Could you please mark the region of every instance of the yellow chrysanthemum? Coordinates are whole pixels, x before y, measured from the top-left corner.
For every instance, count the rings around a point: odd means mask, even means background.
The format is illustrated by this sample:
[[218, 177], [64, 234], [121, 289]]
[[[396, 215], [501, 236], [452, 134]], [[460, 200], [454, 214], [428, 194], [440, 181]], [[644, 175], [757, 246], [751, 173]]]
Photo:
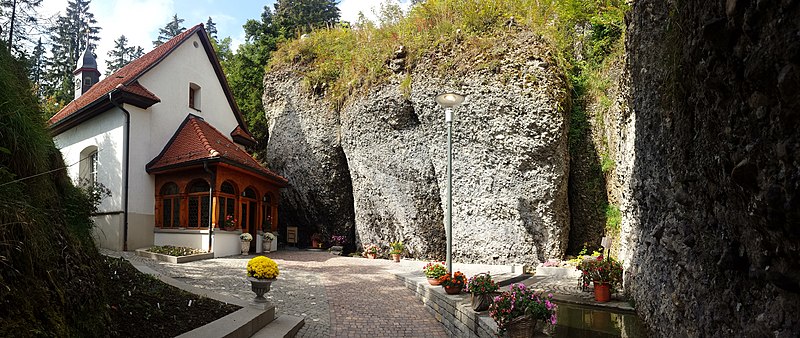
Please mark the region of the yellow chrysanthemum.
[[269, 258], [264, 256], [258, 256], [248, 261], [247, 268], [248, 276], [261, 279], [270, 279], [277, 278], [279, 274], [278, 264]]

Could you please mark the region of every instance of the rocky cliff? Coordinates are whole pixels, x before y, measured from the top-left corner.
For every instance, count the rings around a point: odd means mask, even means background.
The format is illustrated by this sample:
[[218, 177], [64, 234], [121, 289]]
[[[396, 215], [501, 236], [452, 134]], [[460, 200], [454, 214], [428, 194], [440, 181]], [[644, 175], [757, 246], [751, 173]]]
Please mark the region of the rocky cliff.
[[635, 1], [628, 16], [627, 67], [630, 82], [629, 101], [631, 110], [623, 140], [617, 144], [626, 150], [625, 160], [629, 165], [620, 181], [626, 184], [621, 190], [624, 217], [622, 257], [627, 261], [626, 283], [640, 314], [658, 336], [762, 336], [793, 337], [800, 331], [800, 263], [797, 258], [800, 253], [800, 132], [800, 95], [800, 1]]
[[[444, 258], [444, 211], [446, 200], [446, 129], [443, 111], [434, 101], [434, 96], [448, 89], [468, 96], [467, 103], [455, 110], [453, 145], [454, 256], [457, 261], [508, 263], [512, 262], [529, 263], [563, 255], [569, 230], [569, 212], [567, 200], [568, 155], [567, 146], [569, 99], [564, 78], [541, 39], [531, 32], [519, 31], [500, 38], [480, 39], [481, 49], [468, 43], [428, 55], [407, 74], [400, 68], [384, 82], [347, 101], [336, 114], [302, 86], [301, 69], [271, 71], [265, 78], [265, 106], [270, 123], [269, 166], [290, 179], [291, 187], [284, 193], [283, 203], [289, 207], [282, 215], [320, 212], [318, 207], [348, 202], [347, 196], [336, 202], [315, 192], [352, 192], [350, 205], [337, 208], [354, 210], [354, 222], [359, 244], [404, 240], [412, 256], [423, 258]], [[336, 168], [336, 180], [324, 166], [332, 150], [343, 150], [331, 166]], [[345, 213], [337, 213], [332, 221], [341, 224], [350, 220]], [[301, 197], [311, 194], [324, 202], [316, 205]], [[388, 65], [404, 62], [400, 55]], [[464, 53], [463, 47], [477, 52]], [[448, 65], [459, 65], [447, 72]], [[345, 169], [350, 177], [343, 179]]]

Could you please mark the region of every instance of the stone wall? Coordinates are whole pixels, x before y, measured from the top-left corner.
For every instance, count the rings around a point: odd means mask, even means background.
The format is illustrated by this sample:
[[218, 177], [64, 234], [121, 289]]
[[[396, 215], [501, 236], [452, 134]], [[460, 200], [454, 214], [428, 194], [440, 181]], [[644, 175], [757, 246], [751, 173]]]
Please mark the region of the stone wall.
[[632, 164], [622, 180], [624, 209], [622, 257], [627, 261], [626, 283], [639, 312], [656, 336], [761, 336], [791, 337], [800, 332], [800, 230], [800, 163], [800, 96], [796, 95], [800, 89], [800, 1], [680, 1], [644, 0], [635, 2], [628, 16], [627, 64], [630, 81], [631, 124], [627, 136], [626, 161]]

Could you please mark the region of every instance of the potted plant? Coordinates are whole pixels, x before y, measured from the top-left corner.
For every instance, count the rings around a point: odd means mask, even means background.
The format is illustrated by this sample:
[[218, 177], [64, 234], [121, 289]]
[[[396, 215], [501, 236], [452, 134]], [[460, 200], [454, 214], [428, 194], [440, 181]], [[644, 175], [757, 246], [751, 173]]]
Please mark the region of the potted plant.
[[430, 285], [437, 285], [441, 284], [441, 278], [448, 273], [444, 265], [444, 262], [429, 262], [423, 269], [426, 276]]
[[323, 242], [323, 236], [319, 233], [315, 233], [311, 235], [312, 247], [315, 248], [322, 248]]
[[494, 281], [489, 273], [481, 273], [471, 277], [468, 282], [467, 286], [467, 290], [471, 295], [471, 303], [473, 310], [478, 312], [487, 310], [492, 302], [494, 296], [499, 288], [498, 284]]
[[441, 284], [444, 288], [446, 293], [452, 295], [459, 294], [466, 285], [467, 284], [467, 280], [464, 274], [457, 270], [454, 274], [445, 274], [442, 279]]
[[343, 235], [334, 235], [332, 236], [331, 237], [331, 243], [333, 244], [330, 249], [329, 249], [332, 254], [337, 255], [341, 255], [343, 251], [343, 246], [346, 242], [347, 241], [347, 237]]
[[370, 244], [364, 247], [364, 254], [367, 258], [371, 259], [375, 259], [380, 251], [380, 247], [374, 244]]
[[390, 248], [391, 249], [390, 254], [395, 262], [399, 262], [401, 257], [401, 255], [404, 249], [404, 245], [402, 242], [398, 241], [396, 242], [392, 242], [389, 244]]
[[227, 231], [231, 231], [235, 230], [237, 222], [237, 219], [234, 218], [234, 216], [229, 214], [225, 218], [223, 222], [223, 230]]
[[605, 258], [601, 255], [594, 259], [585, 260], [580, 263], [577, 268], [582, 271], [580, 278], [584, 286], [588, 286], [588, 281], [592, 281], [594, 285], [594, 292], [595, 300], [599, 302], [606, 302], [610, 301], [611, 290], [621, 285], [623, 272], [622, 264], [610, 257]]
[[262, 236], [263, 240], [263, 251], [266, 252], [270, 252], [271, 250], [271, 245], [274, 240], [276, 240], [276, 235], [271, 232], [264, 232]]
[[510, 285], [510, 290], [499, 295], [494, 298], [494, 302], [489, 306], [489, 314], [496, 322], [499, 330], [497, 334], [501, 335], [507, 332], [509, 337], [533, 337], [537, 332], [541, 332], [542, 326], [545, 322], [551, 325], [555, 325], [557, 320], [556, 315], [556, 305], [551, 301], [552, 293], [546, 296], [542, 293], [538, 293], [531, 289], [526, 288], [524, 284], [518, 283]]
[[270, 290], [271, 283], [275, 281], [279, 274], [279, 269], [277, 263], [265, 256], [259, 256], [249, 260], [247, 264], [247, 274], [248, 278], [251, 282], [251, 288], [256, 294], [254, 301], [258, 303], [268, 302], [262, 295]]
[[241, 247], [242, 255], [246, 255], [249, 254], [250, 245], [250, 241], [254, 240], [253, 239], [252, 235], [248, 233], [242, 233], [241, 235], [240, 233]]

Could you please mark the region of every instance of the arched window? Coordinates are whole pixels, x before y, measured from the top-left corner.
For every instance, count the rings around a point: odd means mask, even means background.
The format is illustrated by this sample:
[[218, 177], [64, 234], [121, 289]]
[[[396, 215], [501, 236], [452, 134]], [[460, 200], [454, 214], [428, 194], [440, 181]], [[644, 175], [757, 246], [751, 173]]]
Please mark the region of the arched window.
[[160, 226], [165, 227], [180, 227], [180, 198], [178, 185], [172, 182], [168, 182], [162, 186], [159, 192], [161, 199], [161, 215], [160, 219], [161, 223]]
[[79, 170], [79, 180], [77, 184], [91, 186], [97, 182], [98, 164], [98, 148], [95, 146], [90, 146], [81, 151], [80, 155]]
[[235, 208], [236, 204], [235, 199], [237, 194], [234, 185], [229, 181], [224, 181], [220, 187], [218, 202], [219, 209], [218, 212], [218, 219], [217, 221], [218, 227], [223, 228], [225, 227], [225, 221], [226, 217], [230, 216], [235, 219]]
[[271, 231], [272, 227], [272, 213], [273, 201], [271, 193], [266, 193], [263, 198], [263, 208], [262, 229], [264, 231]]
[[209, 197], [210, 185], [204, 180], [200, 179], [192, 181], [187, 187], [188, 203], [188, 227], [207, 227], [209, 219]]
[[258, 198], [255, 192], [252, 188], [249, 187], [245, 189], [243, 193], [243, 197], [254, 199]]

